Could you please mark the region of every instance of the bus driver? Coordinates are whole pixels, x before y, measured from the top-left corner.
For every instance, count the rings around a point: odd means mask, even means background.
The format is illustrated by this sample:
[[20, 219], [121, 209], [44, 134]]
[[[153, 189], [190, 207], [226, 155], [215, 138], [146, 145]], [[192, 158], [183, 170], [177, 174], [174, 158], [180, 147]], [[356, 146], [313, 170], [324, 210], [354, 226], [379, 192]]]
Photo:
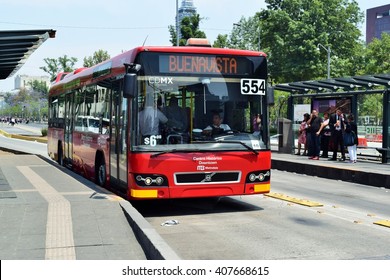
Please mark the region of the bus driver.
[[207, 126], [203, 131], [204, 134], [209, 135], [216, 136], [214, 135], [222, 134], [225, 132], [230, 131], [231, 129], [228, 124], [223, 124], [222, 121], [223, 120], [218, 112], [214, 112], [213, 115], [213, 121], [212, 125]]

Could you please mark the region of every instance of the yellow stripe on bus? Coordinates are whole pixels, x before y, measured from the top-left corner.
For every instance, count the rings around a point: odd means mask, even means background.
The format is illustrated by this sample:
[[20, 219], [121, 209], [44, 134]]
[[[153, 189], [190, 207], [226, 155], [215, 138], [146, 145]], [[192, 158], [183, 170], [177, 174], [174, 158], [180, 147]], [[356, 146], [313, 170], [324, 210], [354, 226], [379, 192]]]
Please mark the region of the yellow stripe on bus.
[[132, 189], [131, 192], [131, 196], [137, 198], [157, 198], [158, 194], [157, 190], [142, 190]]
[[259, 192], [269, 192], [270, 190], [270, 183], [266, 184], [258, 184], [254, 185], [254, 192], [258, 193]]

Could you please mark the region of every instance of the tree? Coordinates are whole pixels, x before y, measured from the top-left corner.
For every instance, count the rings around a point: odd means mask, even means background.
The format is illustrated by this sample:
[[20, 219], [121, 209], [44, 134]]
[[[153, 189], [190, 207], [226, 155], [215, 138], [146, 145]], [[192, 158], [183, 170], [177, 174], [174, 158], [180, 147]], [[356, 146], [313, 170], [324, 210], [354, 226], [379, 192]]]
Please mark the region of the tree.
[[41, 97], [46, 97], [49, 91], [49, 89], [45, 81], [32, 80], [34, 81], [30, 81], [29, 84], [30, 85], [33, 92], [35, 92], [39, 93]]
[[266, 0], [268, 7], [255, 15], [261, 22], [261, 30], [262, 48], [266, 50], [272, 63], [269, 68], [273, 79], [277, 82], [284, 82], [325, 78], [327, 67], [327, 52], [319, 44], [326, 47], [330, 47], [332, 60], [331, 75], [335, 74], [334, 64], [338, 65], [338, 73], [346, 75], [354, 69], [350, 61], [355, 58], [359, 60], [355, 45], [361, 44], [359, 38], [361, 34], [358, 26], [364, 18], [355, 0]]
[[364, 68], [366, 74], [375, 74], [390, 73], [390, 34], [383, 33], [381, 39], [375, 39], [370, 43], [367, 46], [364, 59], [365, 59], [365, 70]]
[[260, 32], [261, 28], [260, 26], [260, 22], [257, 16], [253, 16], [255, 17], [250, 17], [246, 20], [243, 16], [238, 23], [234, 24], [233, 29], [230, 35], [229, 43], [228, 44], [229, 48], [241, 49], [252, 50], [259, 50], [260, 41]]
[[[186, 45], [187, 40], [190, 38], [206, 38], [206, 34], [202, 31], [199, 28], [199, 24], [202, 19], [199, 14], [194, 14], [193, 16], [189, 17], [184, 17], [181, 22], [180, 27], [181, 36], [179, 41], [179, 45], [182, 46]], [[171, 37], [170, 41], [175, 47], [177, 40], [176, 28], [171, 25], [167, 28], [169, 28], [170, 35]]]
[[61, 72], [71, 72], [74, 70], [74, 66], [77, 61], [77, 58], [73, 57], [69, 57], [66, 55], [62, 56], [64, 57], [59, 57], [58, 59], [50, 58], [45, 58], [44, 61], [46, 64], [46, 66], [43, 66], [39, 68], [43, 70], [43, 71], [49, 74], [52, 81], [56, 78], [57, 74]]
[[86, 67], [90, 67], [102, 62], [111, 58], [107, 51], [105, 51], [101, 49], [98, 49], [100, 50], [94, 52], [93, 56], [85, 57], [84, 60], [83, 66]]
[[219, 34], [216, 39], [216, 41], [214, 41], [213, 46], [215, 48], [225, 48], [229, 47], [228, 36], [228, 35], [224, 34], [226, 35]]

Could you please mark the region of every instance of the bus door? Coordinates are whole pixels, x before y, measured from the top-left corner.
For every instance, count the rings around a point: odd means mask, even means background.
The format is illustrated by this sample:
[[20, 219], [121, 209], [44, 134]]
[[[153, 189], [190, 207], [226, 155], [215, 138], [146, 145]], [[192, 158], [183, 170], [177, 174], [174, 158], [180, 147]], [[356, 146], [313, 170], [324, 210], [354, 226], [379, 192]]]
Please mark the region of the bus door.
[[74, 99], [74, 95], [72, 92], [71, 94], [67, 94], [65, 97], [65, 117], [64, 138], [64, 163], [67, 164], [72, 164], [73, 154], [73, 139], [72, 134], [74, 126], [74, 120], [73, 115], [74, 117], [73, 107]]
[[127, 136], [128, 114], [127, 99], [123, 98], [121, 93], [122, 89], [122, 82], [115, 82], [113, 85], [112, 95], [111, 96], [112, 100], [111, 105], [111, 118], [110, 157], [110, 173], [112, 186], [119, 188], [119, 190], [125, 194], [127, 193]]

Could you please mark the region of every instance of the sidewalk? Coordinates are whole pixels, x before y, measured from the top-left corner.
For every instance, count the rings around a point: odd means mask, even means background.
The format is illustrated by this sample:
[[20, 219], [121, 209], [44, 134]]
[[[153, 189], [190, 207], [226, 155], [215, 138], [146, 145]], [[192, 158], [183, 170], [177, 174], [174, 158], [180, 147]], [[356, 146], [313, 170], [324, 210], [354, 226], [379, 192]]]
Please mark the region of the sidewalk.
[[146, 259], [145, 253], [139, 244], [124, 215], [120, 203], [121, 199], [87, 181], [67, 174], [66, 170], [62, 170], [33, 155], [8, 155], [1, 153], [0, 161], [0, 259], [17, 260], [27, 259], [31, 260], [52, 259], [80, 259], [97, 260], [130, 259], [141, 260]]
[[7, 260], [40, 260], [45, 259], [52, 260], [56, 259], [65, 260], [129, 260], [164, 259], [180, 259], [152, 227], [133, 207], [129, 202], [69, 170], [51, 161], [35, 155], [17, 155], [0, 150], [0, 259]]

